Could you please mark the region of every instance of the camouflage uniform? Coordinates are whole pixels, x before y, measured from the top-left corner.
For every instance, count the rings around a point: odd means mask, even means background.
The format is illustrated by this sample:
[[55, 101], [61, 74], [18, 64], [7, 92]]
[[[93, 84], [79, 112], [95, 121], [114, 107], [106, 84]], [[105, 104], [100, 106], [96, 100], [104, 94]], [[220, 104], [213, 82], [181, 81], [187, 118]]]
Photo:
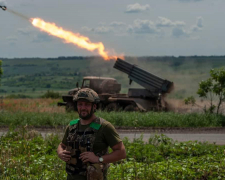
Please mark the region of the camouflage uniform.
[[[101, 118], [96, 118], [94, 121], [85, 127], [85, 129], [81, 130], [83, 125], [79, 124], [79, 119], [71, 121], [69, 126], [67, 128], [64, 138], [62, 142], [67, 146], [66, 149], [71, 152], [71, 158], [66, 164], [66, 170], [68, 174], [68, 177], [76, 177], [70, 179], [77, 179], [77, 176], [81, 177], [82, 175], [85, 179], [90, 180], [101, 180], [106, 179], [106, 174], [109, 164], [99, 163], [94, 164], [89, 162], [84, 164], [79, 158], [80, 154], [86, 151], [94, 152], [96, 156], [102, 156], [108, 153], [108, 146], [113, 146], [121, 141], [117, 133], [114, 128], [110, 123], [105, 120]], [[79, 91], [74, 97], [74, 102], [80, 99], [84, 99], [90, 102], [97, 103], [100, 101], [97, 93], [90, 89], [84, 88]], [[99, 144], [100, 142], [101, 148], [97, 147], [93, 148], [96, 140], [97, 135], [97, 144]]]
[[[66, 165], [66, 169], [68, 174], [78, 174], [91, 177], [95, 177], [97, 176], [99, 180], [103, 179], [103, 171], [108, 168], [108, 164], [100, 164], [82, 163], [82, 162], [79, 158], [80, 154], [87, 151], [93, 152], [93, 147], [95, 140], [95, 136], [101, 126], [101, 125], [104, 121], [105, 124], [105, 120], [101, 118], [97, 118], [89, 125], [90, 126], [84, 130], [86, 131], [79, 131], [78, 125], [79, 121], [79, 119], [70, 122], [69, 130], [69, 134], [67, 138], [67, 150], [71, 152], [71, 157], [70, 161], [68, 161]], [[99, 157], [104, 155], [108, 153], [108, 147], [101, 152], [96, 154]]]

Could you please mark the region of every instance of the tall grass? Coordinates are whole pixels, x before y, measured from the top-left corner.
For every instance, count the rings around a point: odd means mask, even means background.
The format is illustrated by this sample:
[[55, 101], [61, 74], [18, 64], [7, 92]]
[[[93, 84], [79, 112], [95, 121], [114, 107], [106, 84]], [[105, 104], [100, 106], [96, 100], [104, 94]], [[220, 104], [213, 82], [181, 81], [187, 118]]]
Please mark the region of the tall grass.
[[53, 112], [51, 113], [57, 112], [61, 112], [61, 113], [65, 112], [65, 108], [59, 107], [57, 105], [57, 101], [58, 103], [59, 99], [49, 99], [51, 98], [45, 99], [12, 99], [8, 98], [10, 99], [3, 99], [2, 103], [1, 101], [0, 104], [0, 110], [3, 110], [11, 112], [16, 112], [20, 111], [25, 112]]
[[[195, 128], [200, 127], [225, 127], [225, 117], [221, 115], [222, 116], [212, 115], [214, 114], [209, 115], [205, 114], [183, 114], [163, 112], [149, 112], [145, 113], [137, 112], [109, 112], [111, 113], [103, 112], [97, 112], [96, 115], [105, 119], [110, 122], [115, 126], [124, 127], [191, 127]], [[35, 112], [23, 112], [19, 111], [15, 112], [4, 111], [0, 113], [0, 125], [14, 125], [16, 126], [21, 125], [44, 126], [52, 126], [67, 125], [71, 120], [79, 118], [77, 112], [67, 113], [55, 113], [45, 112], [41, 113]]]
[[[0, 105], [0, 125], [21, 125], [44, 126], [52, 126], [67, 125], [70, 121], [79, 117], [76, 112], [68, 113], [65, 112], [65, 107], [58, 107], [57, 103], [60, 99], [3, 99], [3, 101]], [[189, 113], [183, 114], [171, 112], [144, 112], [146, 113], [138, 112], [113, 112], [97, 111], [96, 115], [105, 119], [112, 123], [114, 126], [135, 127], [194, 127], [192, 128], [201, 127], [225, 127], [225, 116], [221, 115], [193, 113]]]

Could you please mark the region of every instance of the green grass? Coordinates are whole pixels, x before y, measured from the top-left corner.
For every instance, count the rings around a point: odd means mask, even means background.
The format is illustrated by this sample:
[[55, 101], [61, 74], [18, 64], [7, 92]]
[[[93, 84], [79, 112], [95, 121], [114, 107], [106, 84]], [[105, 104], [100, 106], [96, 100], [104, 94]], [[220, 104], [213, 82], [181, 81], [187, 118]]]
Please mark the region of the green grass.
[[[225, 117], [223, 116], [204, 114], [181, 114], [169, 112], [149, 112], [145, 113], [137, 112], [103, 112], [99, 111], [101, 112], [97, 112], [97, 116], [101, 117], [109, 121], [115, 126], [124, 127], [191, 127], [195, 128], [200, 127], [225, 127]], [[12, 125], [17, 126], [21, 125], [44, 126], [50, 126], [67, 125], [71, 120], [79, 118], [77, 112], [69, 113], [50, 113], [44, 112], [46, 113], [34, 112], [8, 112], [4, 111], [0, 113], [0, 125]]]
[[[177, 180], [183, 179], [190, 180], [205, 179], [209, 180], [220, 179], [225, 179], [225, 157], [224, 152], [225, 146], [220, 146], [213, 144], [203, 143], [195, 141], [193, 142], [176, 142], [164, 135], [155, 135], [150, 137], [148, 142], [144, 143], [141, 137], [130, 143], [126, 137], [123, 141], [126, 149], [127, 156], [126, 159], [117, 163], [111, 164], [108, 174], [108, 180], [143, 180], [160, 180], [164, 179]], [[16, 131], [12, 129], [4, 136], [0, 137], [0, 179], [9, 180], [15, 179], [26, 180], [31, 180], [35, 179], [39, 180], [43, 180], [52, 179], [50, 180], [66, 179], [65, 163], [58, 158], [56, 152], [57, 147], [61, 140], [58, 135], [50, 134], [45, 139], [36, 132], [34, 131], [27, 131], [25, 127]]]

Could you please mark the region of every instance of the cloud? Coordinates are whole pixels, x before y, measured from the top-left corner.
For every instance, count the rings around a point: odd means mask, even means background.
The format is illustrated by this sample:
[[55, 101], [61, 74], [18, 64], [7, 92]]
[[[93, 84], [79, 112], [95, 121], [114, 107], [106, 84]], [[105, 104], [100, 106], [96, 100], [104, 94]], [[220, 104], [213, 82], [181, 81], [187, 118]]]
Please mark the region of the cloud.
[[202, 30], [203, 28], [203, 18], [201, 17], [197, 17], [196, 24], [192, 26], [191, 27], [189, 30], [186, 30], [181, 27], [177, 27], [173, 28], [172, 32], [172, 36], [177, 38], [182, 37], [189, 37], [194, 33]]
[[18, 40], [18, 38], [14, 36], [10, 36], [6, 38], [7, 42], [11, 45], [15, 45]]
[[150, 7], [148, 4], [144, 5], [143, 6], [138, 3], [134, 3], [136, 4], [132, 4], [128, 5], [125, 12], [128, 13], [137, 13], [148, 10]]
[[32, 32], [33, 31], [29, 28], [21, 28], [17, 29], [17, 32], [22, 35], [25, 35], [26, 36], [31, 34]]
[[37, 43], [45, 42], [49, 42], [53, 40], [53, 37], [49, 35], [42, 33], [38, 33], [38, 34], [34, 36], [32, 42]]
[[18, 39], [19, 38], [12, 36], [10, 36], [6, 38], [9, 42], [16, 42]]
[[197, 26], [197, 27], [202, 28], [203, 26], [203, 18], [202, 17], [198, 17], [197, 20], [197, 24], [196, 22]]
[[203, 18], [201, 17], [197, 17], [196, 24], [191, 27], [191, 31], [194, 32], [201, 31], [203, 28]]
[[143, 20], [137, 19], [133, 22], [135, 23], [131, 26], [131, 24], [128, 28], [128, 32], [133, 33], [147, 33], [154, 34], [159, 32], [159, 31], [155, 25], [155, 23], [149, 20]]
[[180, 27], [174, 27], [172, 31], [172, 36], [177, 38], [184, 37], [189, 37], [190, 33], [182, 28]]
[[129, 26], [128, 28], [128, 32], [137, 33], [149, 33], [153, 34], [161, 32], [164, 29], [162, 28], [179, 27], [183, 27], [185, 26], [185, 22], [181, 21], [171, 21], [170, 19], [163, 17], [158, 17], [158, 21], [157, 19], [155, 22], [148, 20], [142, 20], [138, 19], [134, 21], [134, 24]]
[[105, 26], [100, 26], [95, 28], [91, 28], [84, 26], [83, 28], [82, 26], [82, 31], [89, 32], [93, 32], [97, 34], [106, 34], [112, 31], [113, 30], [109, 27]]
[[108, 24], [109, 25], [105, 24], [94, 28], [84, 27], [82, 29], [83, 31], [96, 33], [101, 34], [112, 33], [116, 36], [126, 36], [130, 34], [146, 34], [157, 35], [166, 36], [168, 35], [176, 38], [187, 37], [191, 37], [192, 34], [197, 31], [202, 30], [203, 26], [203, 19], [202, 17], [198, 17], [195, 24], [188, 28], [184, 27], [187, 25], [184, 21], [173, 21], [165, 17], [158, 17], [155, 21], [138, 19], [134, 20], [133, 24], [128, 25], [125, 23], [117, 21], [114, 21]]
[[126, 26], [126, 23], [115, 21], [111, 23], [110, 22], [110, 26], [118, 27], [125, 26]]
[[96, 33], [103, 34], [111, 32], [111, 29], [109, 27], [103, 26], [101, 26], [94, 29], [95, 34]]
[[174, 22], [167, 18], [163, 17], [159, 17], [158, 16], [159, 20], [157, 20], [156, 25], [158, 27], [173, 27], [177, 26], [180, 27], [185, 26], [185, 22], [181, 21], [174, 21]]

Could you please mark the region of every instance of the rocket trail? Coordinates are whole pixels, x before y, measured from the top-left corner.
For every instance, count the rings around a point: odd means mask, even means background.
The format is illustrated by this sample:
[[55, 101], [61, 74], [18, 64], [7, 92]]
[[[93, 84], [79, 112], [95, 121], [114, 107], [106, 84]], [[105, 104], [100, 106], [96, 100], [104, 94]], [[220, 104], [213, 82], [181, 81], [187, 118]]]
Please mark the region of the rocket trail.
[[22, 18], [22, 19], [30, 21], [29, 20], [30, 18], [22, 14], [17, 12], [10, 9], [7, 9], [7, 11]]
[[[109, 60], [113, 59], [116, 60], [118, 56], [113, 55], [109, 55], [109, 52], [105, 50], [105, 48], [102, 42], [99, 42], [95, 43], [91, 42], [89, 38], [81, 35], [79, 33], [75, 33], [65, 30], [62, 28], [57, 26], [53, 23], [46, 22], [43, 20], [39, 18], [30, 18], [20, 13], [13, 10], [9, 9], [5, 6], [0, 6], [5, 12], [6, 10], [11, 13], [22, 18], [23, 19], [28, 21], [31, 22], [34, 27], [38, 28], [42, 31], [48, 33], [48, 34], [59, 38], [65, 40], [66, 43], [70, 43], [75, 45], [79, 47], [87, 50], [93, 52], [93, 51], [97, 52], [100, 56], [102, 56], [104, 60]], [[123, 56], [124, 55], [119, 56], [122, 58]], [[115, 53], [113, 52], [113, 54], [117, 54]]]
[[53, 23], [46, 22], [43, 20], [39, 18], [31, 18], [30, 20], [33, 25], [34, 26], [47, 33], [50, 35], [57, 37], [61, 39], [65, 40], [66, 43], [70, 43], [75, 45], [79, 47], [87, 50], [92, 52], [95, 51], [105, 59], [103, 60], [109, 60], [113, 59], [116, 60], [117, 58], [117, 56], [111, 56], [110, 57], [109, 52], [106, 51], [104, 46], [102, 42], [99, 42], [95, 43], [91, 42], [89, 38], [81, 35], [79, 33], [75, 33], [65, 30], [62, 28], [57, 26]]

